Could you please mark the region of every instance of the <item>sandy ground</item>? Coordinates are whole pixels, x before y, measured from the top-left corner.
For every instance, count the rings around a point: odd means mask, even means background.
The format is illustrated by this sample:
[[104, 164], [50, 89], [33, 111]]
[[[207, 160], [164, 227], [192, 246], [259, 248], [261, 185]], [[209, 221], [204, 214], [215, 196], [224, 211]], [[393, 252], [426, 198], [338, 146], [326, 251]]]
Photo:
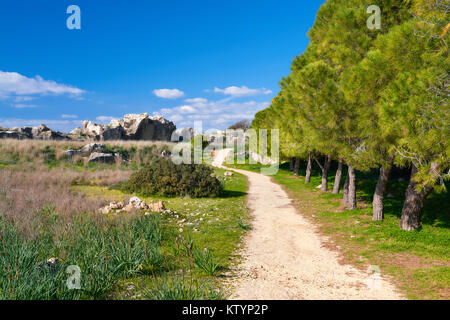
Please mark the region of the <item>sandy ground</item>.
[[[343, 265], [338, 262], [339, 258], [338, 253], [324, 247], [326, 239], [318, 233], [316, 227], [304, 218], [291, 204], [291, 200], [280, 186], [271, 181], [270, 177], [251, 172], [232, 169], [247, 176], [250, 183], [248, 194], [248, 205], [252, 211], [253, 219], [251, 230], [246, 237], [242, 253], [244, 259], [243, 263], [239, 265], [232, 280], [232, 293], [230, 299], [256, 300], [261, 299], [275, 300], [304, 299], [404, 299], [380, 273], [368, 273], [362, 272], [350, 265]], [[220, 166], [229, 151], [223, 150], [216, 155], [215, 165]]]

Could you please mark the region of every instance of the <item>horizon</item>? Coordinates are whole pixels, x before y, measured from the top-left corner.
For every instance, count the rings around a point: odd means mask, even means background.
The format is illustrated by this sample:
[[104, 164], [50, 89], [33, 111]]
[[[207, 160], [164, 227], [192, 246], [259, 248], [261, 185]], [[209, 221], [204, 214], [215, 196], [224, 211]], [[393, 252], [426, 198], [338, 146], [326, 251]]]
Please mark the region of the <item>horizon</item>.
[[[56, 2], [47, 0], [36, 3], [21, 1], [3, 3], [0, 13], [0, 35], [7, 50], [0, 51], [0, 105], [3, 111], [0, 117], [0, 126], [7, 128], [46, 125], [54, 130], [69, 132], [86, 120], [101, 124], [106, 124], [127, 114], [139, 114], [148, 112], [150, 116], [159, 115], [174, 123], [178, 128], [193, 127], [195, 121], [203, 121], [203, 129], [225, 129], [236, 122], [245, 119], [252, 120], [255, 113], [269, 106], [271, 100], [279, 90], [279, 79], [289, 74], [291, 61], [306, 49], [309, 42], [307, 35], [322, 1], [303, 3], [296, 1], [285, 1], [281, 7], [276, 1], [231, 1], [226, 4], [208, 1], [189, 3], [178, 1], [159, 3], [139, 1], [131, 4], [121, 0], [112, 4], [105, 1], [90, 2], [85, 0]], [[69, 30], [66, 23], [70, 15], [66, 11], [72, 3], [80, 7], [81, 30]]]

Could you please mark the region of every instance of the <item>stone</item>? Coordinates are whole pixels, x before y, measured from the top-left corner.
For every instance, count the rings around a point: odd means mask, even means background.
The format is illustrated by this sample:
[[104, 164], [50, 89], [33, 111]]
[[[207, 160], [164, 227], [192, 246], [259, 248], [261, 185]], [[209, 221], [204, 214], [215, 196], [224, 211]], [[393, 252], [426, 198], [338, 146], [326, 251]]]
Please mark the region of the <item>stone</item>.
[[124, 203], [122, 202], [112, 202], [109, 204], [109, 208], [113, 210], [123, 209], [124, 205]]
[[124, 206], [123, 210], [127, 212], [131, 212], [135, 210], [136, 208], [131, 204], [127, 204], [129, 205]]
[[7, 130], [8, 131], [0, 131], [0, 138], [7, 139], [28, 139], [28, 137], [19, 133], [19, 132]]
[[48, 259], [47, 258], [46, 262], [48, 266], [52, 269], [56, 269], [59, 266], [60, 262], [59, 264], [59, 259], [55, 257], [53, 257]]
[[91, 154], [88, 159], [88, 163], [105, 163], [110, 164], [115, 162], [115, 157], [113, 154], [107, 153], [101, 153], [95, 152]]
[[232, 176], [233, 174], [233, 172], [227, 171], [223, 174], [226, 176]]
[[84, 146], [79, 150], [66, 150], [65, 153], [66, 157], [71, 158], [77, 155], [84, 157], [88, 157], [88, 163], [95, 162], [106, 163], [111, 164], [116, 162], [117, 160], [121, 162], [127, 162], [129, 161], [119, 153], [108, 153], [106, 146], [104, 144], [92, 143]]
[[70, 134], [75, 134], [99, 141], [112, 140], [136, 140], [159, 141], [170, 141], [172, 134], [176, 129], [176, 126], [171, 122], [162, 117], [157, 116], [153, 117], [149, 116], [147, 112], [142, 114], [127, 114], [121, 119], [112, 119], [109, 125], [102, 125], [96, 124], [90, 121], [84, 121], [81, 128], [73, 130]]
[[[149, 205], [139, 198], [135, 196], [135, 197], [130, 198], [127, 204], [124, 202], [112, 202], [108, 205], [98, 210], [101, 213], [106, 214], [114, 212], [131, 212], [136, 210], [138, 211], [145, 210], [149, 210], [153, 212], [157, 212], [161, 213], [165, 212], [168, 213], [172, 213], [171, 211], [164, 208], [163, 200], [156, 203], [152, 203]], [[147, 211], [144, 215], [151, 215], [151, 213]]]
[[28, 139], [51, 140], [70, 140], [69, 136], [63, 133], [52, 130], [45, 125], [41, 124], [40, 126], [34, 127], [17, 128], [17, 127], [10, 129], [0, 128], [0, 138], [21, 139]]
[[132, 197], [129, 201], [129, 205], [133, 206], [133, 208], [141, 210], [145, 210], [150, 208], [150, 209], [152, 208], [143, 201], [137, 197]]
[[106, 207], [100, 208], [98, 211], [102, 214], [108, 214], [112, 212], [111, 207], [110, 209], [107, 205]]
[[161, 157], [165, 158], [169, 158], [171, 155], [171, 153], [169, 151], [165, 150], [163, 150], [161, 154]]
[[102, 153], [106, 153], [107, 151], [106, 147], [104, 144], [90, 143], [92, 144], [88, 144], [82, 147], [79, 151], [82, 155], [87, 156], [94, 152]]
[[80, 154], [81, 153], [77, 150], [72, 150], [70, 149], [65, 151], [65, 156], [69, 158], [73, 158], [75, 156]]
[[151, 211], [156, 212], [164, 212], [165, 210], [164, 204], [162, 200], [161, 200], [156, 203], [151, 203], [149, 206]]

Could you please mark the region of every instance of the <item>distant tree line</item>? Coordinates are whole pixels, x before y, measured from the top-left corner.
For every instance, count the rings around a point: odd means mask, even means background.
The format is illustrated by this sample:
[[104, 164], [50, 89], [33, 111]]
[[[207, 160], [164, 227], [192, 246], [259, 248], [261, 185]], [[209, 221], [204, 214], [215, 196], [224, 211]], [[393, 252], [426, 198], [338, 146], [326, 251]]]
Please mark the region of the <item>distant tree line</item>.
[[235, 123], [228, 128], [229, 129], [234, 130], [238, 130], [240, 129], [245, 131], [249, 129], [250, 125], [251, 124], [249, 120], [242, 120], [240, 121]]

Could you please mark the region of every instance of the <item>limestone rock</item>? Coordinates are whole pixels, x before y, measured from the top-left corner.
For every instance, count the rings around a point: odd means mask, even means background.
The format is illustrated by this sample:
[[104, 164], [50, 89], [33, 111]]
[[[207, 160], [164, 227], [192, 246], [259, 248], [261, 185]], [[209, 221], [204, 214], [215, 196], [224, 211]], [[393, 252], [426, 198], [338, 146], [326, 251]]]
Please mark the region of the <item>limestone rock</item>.
[[165, 212], [166, 210], [164, 206], [163, 201], [162, 202], [161, 200], [156, 203], [151, 203], [149, 206], [151, 210], [151, 211], [156, 212]]
[[157, 116], [153, 117], [149, 116], [147, 112], [142, 114], [127, 114], [121, 119], [112, 119], [109, 125], [102, 125], [96, 124], [90, 121], [84, 121], [81, 128], [73, 130], [70, 134], [75, 134], [99, 141], [112, 140], [136, 140], [159, 141], [170, 141], [172, 134], [176, 128], [174, 124], [162, 117]]
[[84, 146], [79, 150], [79, 153], [86, 156], [87, 155], [89, 155], [94, 152], [105, 153], [106, 153], [107, 150], [105, 145], [103, 144], [92, 143]]
[[[166, 213], [173, 213], [171, 210], [165, 209], [164, 204], [161, 200], [156, 203], [152, 203], [148, 204], [144, 202], [144, 201], [137, 197], [132, 197], [127, 203], [123, 202], [112, 202], [108, 205], [97, 210], [103, 214], [107, 214], [115, 212], [119, 213], [122, 212], [131, 212], [137, 210], [137, 211], [146, 210], [150, 210], [151, 212]], [[144, 215], [151, 215], [150, 211], [146, 211]]]
[[40, 126], [36, 127], [14, 128], [8, 129], [0, 128], [0, 138], [21, 139], [28, 139], [51, 140], [70, 140], [69, 136], [63, 133], [52, 130], [45, 125], [41, 124]]
[[129, 161], [119, 153], [109, 153], [105, 145], [96, 143], [92, 143], [84, 146], [78, 150], [66, 150], [65, 154], [67, 158], [71, 159], [75, 156], [88, 157], [88, 163], [94, 162], [107, 163], [111, 164], [117, 161], [123, 162], [127, 162]]
[[95, 152], [91, 154], [88, 159], [88, 163], [92, 163], [97, 162], [110, 164], [115, 162], [115, 158], [114, 154], [108, 153], [103, 153]]
[[132, 197], [129, 201], [129, 206], [130, 204], [133, 208], [141, 210], [145, 210], [149, 209], [149, 206], [143, 201], [137, 197]]

